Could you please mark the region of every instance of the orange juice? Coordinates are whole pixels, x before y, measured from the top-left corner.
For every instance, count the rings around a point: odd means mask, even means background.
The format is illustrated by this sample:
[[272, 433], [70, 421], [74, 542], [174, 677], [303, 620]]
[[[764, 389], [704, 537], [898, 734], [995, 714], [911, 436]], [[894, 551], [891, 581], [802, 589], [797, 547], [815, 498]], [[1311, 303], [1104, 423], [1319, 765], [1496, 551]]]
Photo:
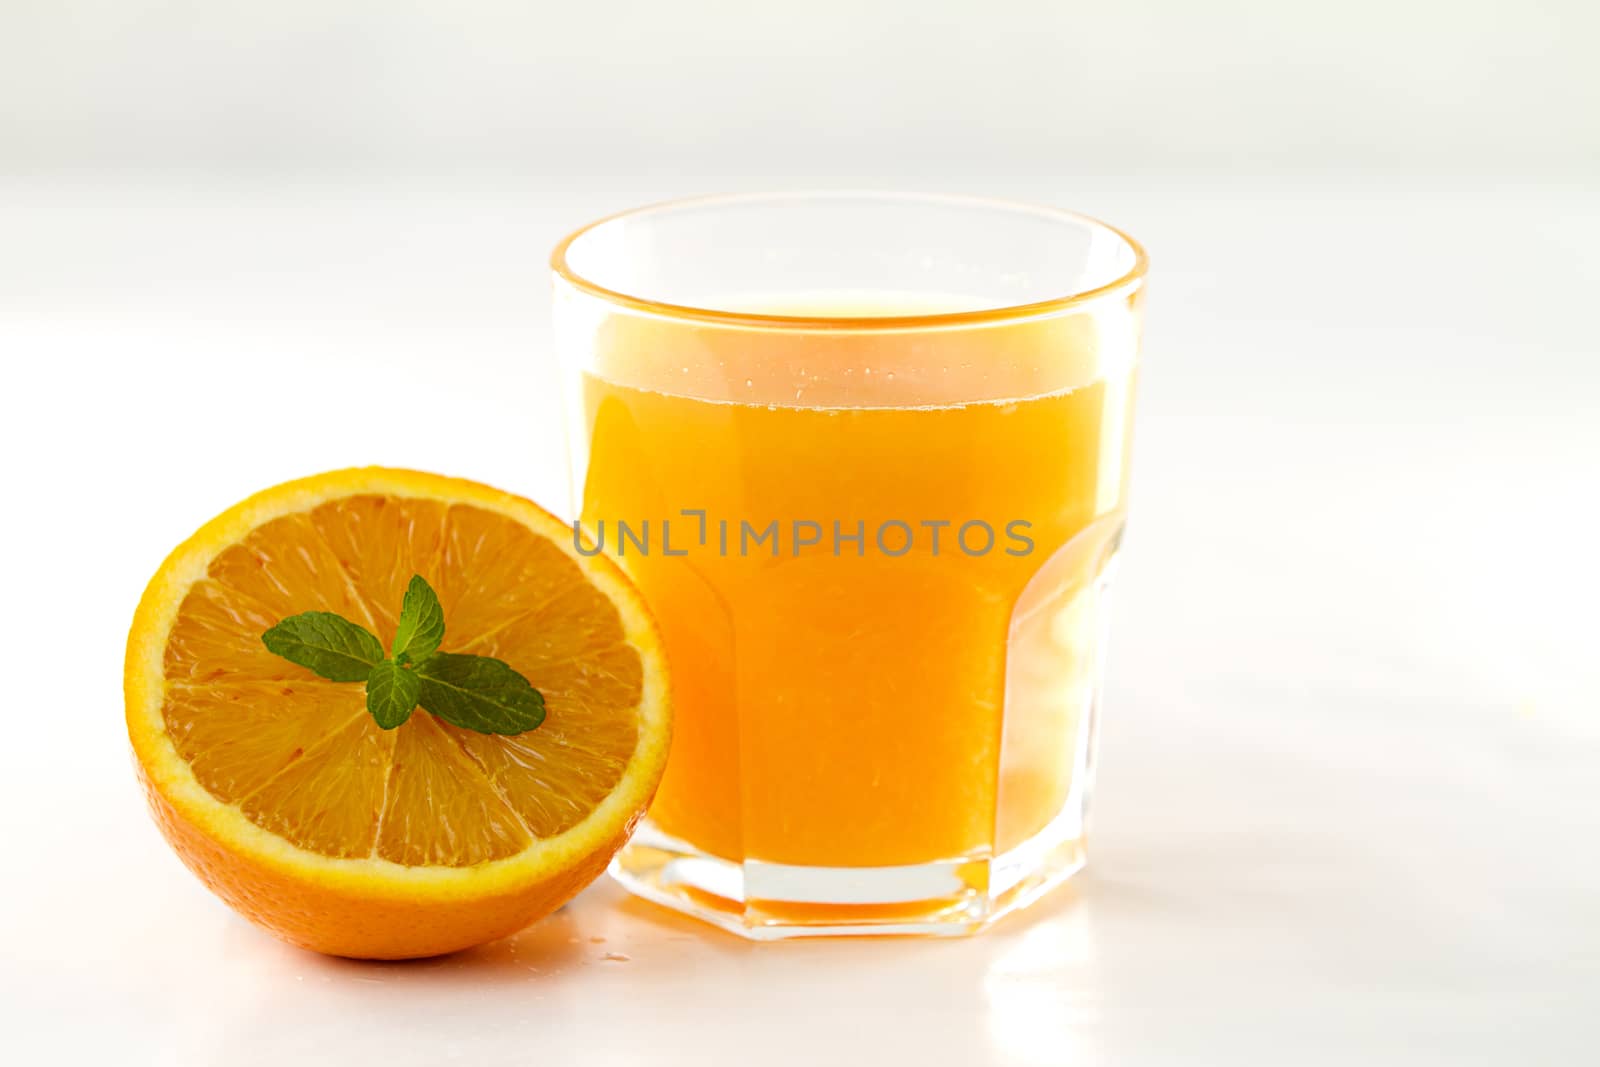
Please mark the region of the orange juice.
[[[671, 758], [650, 817], [663, 832], [725, 860], [840, 868], [896, 866], [1001, 854], [1039, 833], [1062, 811], [1085, 766], [1096, 669], [1097, 584], [1121, 537], [1135, 340], [1106, 330], [1135, 328], [1127, 315], [1040, 318], [923, 333], [701, 329], [648, 317], [616, 316], [600, 332], [582, 382], [587, 464], [581, 492], [582, 522], [633, 576], [662, 626], [672, 673], [676, 722]], [[861, 316], [859, 299], [815, 310]]]

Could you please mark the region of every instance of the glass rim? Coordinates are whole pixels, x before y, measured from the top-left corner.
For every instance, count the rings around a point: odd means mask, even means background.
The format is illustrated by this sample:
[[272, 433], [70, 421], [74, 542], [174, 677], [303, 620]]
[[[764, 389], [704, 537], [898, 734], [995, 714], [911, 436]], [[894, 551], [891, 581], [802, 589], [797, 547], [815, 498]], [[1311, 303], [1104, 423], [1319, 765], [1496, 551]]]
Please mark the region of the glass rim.
[[[697, 320], [720, 325], [770, 329], [875, 331], [974, 326], [1055, 315], [1141, 286], [1149, 261], [1143, 245], [1120, 229], [1086, 214], [1037, 203], [972, 195], [864, 190], [809, 191], [803, 190], [705, 195], [671, 199], [614, 212], [571, 231], [552, 249], [549, 264], [555, 276], [582, 292], [628, 309], [668, 318]], [[891, 316], [789, 315], [736, 311], [667, 302], [608, 288], [579, 273], [570, 265], [568, 253], [574, 244], [601, 227], [617, 221], [692, 207], [829, 199], [867, 199], [957, 207], [999, 209], [1035, 215], [1044, 220], [1074, 223], [1111, 234], [1133, 253], [1132, 265], [1113, 281], [1085, 290], [1016, 305], [960, 311]]]

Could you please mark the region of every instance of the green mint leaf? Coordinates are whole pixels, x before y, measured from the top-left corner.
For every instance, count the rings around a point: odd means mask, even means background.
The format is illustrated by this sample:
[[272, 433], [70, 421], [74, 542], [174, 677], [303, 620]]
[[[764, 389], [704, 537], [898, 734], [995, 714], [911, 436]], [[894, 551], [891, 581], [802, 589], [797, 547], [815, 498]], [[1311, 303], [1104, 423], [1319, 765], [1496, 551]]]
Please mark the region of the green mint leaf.
[[416, 674], [393, 660], [385, 660], [373, 667], [366, 680], [367, 708], [380, 728], [387, 730], [396, 728], [405, 722], [417, 705], [421, 687], [420, 680]]
[[419, 660], [437, 651], [445, 631], [445, 625], [442, 608], [434, 591], [420, 575], [414, 575], [404, 596], [396, 634], [392, 647], [391, 655], [402, 662]]
[[383, 647], [376, 637], [364, 628], [330, 612], [312, 611], [285, 618], [262, 635], [263, 644], [273, 653], [335, 682], [357, 682], [366, 680], [373, 667], [384, 659]]
[[407, 721], [418, 705], [441, 720], [462, 728], [489, 734], [518, 734], [538, 727], [546, 717], [543, 696], [521, 674], [499, 659], [436, 651], [445, 633], [444, 613], [434, 592], [420, 575], [413, 576], [403, 600], [391, 658], [385, 658], [381, 643], [372, 633], [334, 613], [313, 611], [287, 617], [261, 635], [267, 649], [332, 681], [365, 683], [367, 709], [381, 729], [395, 729]]
[[417, 663], [414, 668], [421, 682], [420, 704], [424, 709], [444, 721], [459, 727], [489, 734], [515, 734], [534, 729], [542, 723], [545, 713], [543, 697], [525, 678], [504, 662], [493, 658], [462, 654], [437, 653]]

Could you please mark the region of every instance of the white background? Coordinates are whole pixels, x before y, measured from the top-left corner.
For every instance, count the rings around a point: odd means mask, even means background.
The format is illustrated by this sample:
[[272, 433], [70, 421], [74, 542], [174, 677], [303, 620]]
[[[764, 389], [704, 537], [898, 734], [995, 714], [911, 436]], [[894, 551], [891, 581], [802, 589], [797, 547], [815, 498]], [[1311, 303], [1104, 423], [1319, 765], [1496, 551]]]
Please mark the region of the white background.
[[[1600, 586], [1595, 495], [1600, 486], [1600, 91], [1597, 8], [1583, 3], [870, 4], [704, 4], [56, 3], [0, 0], [0, 450], [5, 467], [5, 757], [0, 764], [0, 1055], [31, 1063], [531, 1062], [552, 1063], [892, 1062], [1042, 1064], [1589, 1063], [1600, 1032]], [[248, 491], [313, 470], [374, 461], [473, 476], [563, 507], [559, 430], [546, 361], [546, 249], [595, 214], [680, 193], [794, 185], [895, 186], [1041, 199], [1102, 216], [1145, 240], [1153, 261], [1131, 538], [1122, 574], [1091, 870], [1028, 916], [975, 940], [748, 946], [596, 886], [558, 916], [479, 952], [409, 966], [332, 962], [281, 946], [235, 918], [177, 864], [144, 814], [128, 763], [119, 699], [122, 639], [138, 593], [167, 549]]]

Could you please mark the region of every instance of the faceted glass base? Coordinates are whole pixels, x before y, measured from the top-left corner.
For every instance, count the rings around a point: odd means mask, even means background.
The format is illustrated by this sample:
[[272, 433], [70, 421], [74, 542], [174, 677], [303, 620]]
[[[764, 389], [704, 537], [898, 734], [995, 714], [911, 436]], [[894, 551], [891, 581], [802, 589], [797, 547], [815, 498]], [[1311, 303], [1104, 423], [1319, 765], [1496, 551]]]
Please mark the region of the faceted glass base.
[[1075, 805], [1032, 838], [1001, 856], [960, 858], [908, 866], [840, 868], [790, 866], [749, 860], [739, 863], [711, 856], [661, 832], [648, 819], [612, 864], [609, 872], [631, 892], [752, 940], [773, 940], [813, 936], [870, 935], [958, 936], [971, 933], [1031, 903], [1083, 867], [1086, 855], [1080, 810]]

